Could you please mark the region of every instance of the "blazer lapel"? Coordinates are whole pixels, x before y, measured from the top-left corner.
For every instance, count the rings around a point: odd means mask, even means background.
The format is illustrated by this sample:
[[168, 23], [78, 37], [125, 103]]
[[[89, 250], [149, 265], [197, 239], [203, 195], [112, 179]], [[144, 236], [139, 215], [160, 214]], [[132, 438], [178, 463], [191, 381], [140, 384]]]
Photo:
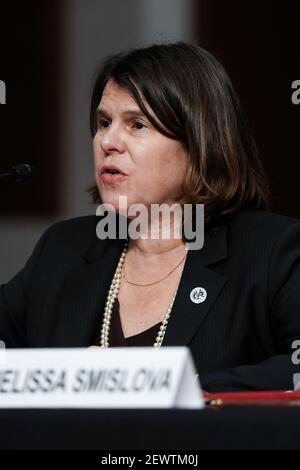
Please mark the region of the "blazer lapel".
[[[224, 226], [219, 232], [208, 232], [205, 234], [204, 247], [200, 250], [189, 250], [178, 290], [173, 306], [168, 326], [166, 332], [163, 345], [172, 346], [187, 345], [190, 341], [211, 309], [226, 282], [225, 276], [216, 273], [210, 266], [226, 259], [227, 255], [227, 226]], [[195, 287], [200, 287], [206, 290], [207, 296], [205, 300], [201, 303], [194, 303], [190, 297], [191, 292]]]
[[[89, 247], [83, 258], [81, 258], [77, 268], [73, 269], [66, 277], [63, 288], [64, 294], [59, 305], [59, 315], [58, 322], [70, 325], [68, 331], [64, 331], [64, 344], [68, 343], [68, 346], [90, 346], [96, 338], [99, 340], [103, 313], [108, 290], [124, 246], [126, 240], [97, 240]], [[59, 337], [56, 341], [60, 342]]]

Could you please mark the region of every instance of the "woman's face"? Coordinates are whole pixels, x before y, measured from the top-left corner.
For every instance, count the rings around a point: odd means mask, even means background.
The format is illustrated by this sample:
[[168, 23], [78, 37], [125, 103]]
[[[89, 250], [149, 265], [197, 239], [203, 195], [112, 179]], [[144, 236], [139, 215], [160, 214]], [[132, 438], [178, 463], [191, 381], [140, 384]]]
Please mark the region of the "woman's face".
[[[172, 204], [180, 193], [181, 188], [188, 166], [188, 160], [186, 152], [180, 142], [164, 136], [151, 125], [127, 90], [118, 86], [114, 81], [109, 81], [105, 87], [98, 107], [97, 130], [93, 142], [96, 183], [103, 203], [110, 203], [118, 210], [119, 196], [127, 196], [127, 206], [138, 203], [149, 207], [151, 203], [161, 204], [163, 203]], [[108, 169], [113, 165], [122, 173], [110, 174]], [[149, 110], [154, 115], [149, 106]]]

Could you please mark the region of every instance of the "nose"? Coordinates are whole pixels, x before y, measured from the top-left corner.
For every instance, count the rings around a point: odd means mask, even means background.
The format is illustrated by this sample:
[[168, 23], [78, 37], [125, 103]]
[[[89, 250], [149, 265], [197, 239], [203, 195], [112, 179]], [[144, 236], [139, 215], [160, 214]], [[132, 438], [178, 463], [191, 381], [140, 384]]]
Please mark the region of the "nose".
[[100, 145], [104, 153], [108, 155], [115, 153], [123, 153], [125, 150], [125, 143], [121, 131], [117, 125], [110, 124], [110, 127], [103, 129], [102, 133], [100, 137]]

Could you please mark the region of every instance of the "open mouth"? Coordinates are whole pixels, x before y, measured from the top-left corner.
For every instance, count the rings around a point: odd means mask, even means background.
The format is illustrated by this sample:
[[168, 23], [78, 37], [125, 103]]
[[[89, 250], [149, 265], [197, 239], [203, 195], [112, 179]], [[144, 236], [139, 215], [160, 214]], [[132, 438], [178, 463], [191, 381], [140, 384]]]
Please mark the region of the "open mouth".
[[104, 166], [100, 169], [100, 173], [101, 175], [105, 174], [116, 175], [121, 175], [126, 176], [118, 167], [111, 165], [113, 166]]
[[104, 173], [113, 174], [123, 174], [121, 173], [117, 170], [111, 169], [107, 169], [109, 170], [105, 170], [101, 171], [101, 174], [106, 174]]
[[115, 182], [123, 180], [127, 175], [120, 171], [119, 169], [115, 168], [106, 167], [102, 167], [100, 173], [100, 177], [104, 182], [109, 183]]

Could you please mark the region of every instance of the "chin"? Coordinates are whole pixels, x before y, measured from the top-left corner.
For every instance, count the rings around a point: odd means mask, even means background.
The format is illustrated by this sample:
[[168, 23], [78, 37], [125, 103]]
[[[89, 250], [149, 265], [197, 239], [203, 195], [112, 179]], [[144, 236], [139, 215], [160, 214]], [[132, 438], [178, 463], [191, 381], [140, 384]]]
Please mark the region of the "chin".
[[124, 208], [120, 202], [119, 197], [123, 196], [125, 195], [118, 194], [110, 195], [103, 193], [105, 194], [101, 194], [101, 198], [102, 204], [108, 205], [111, 206], [111, 210], [113, 208], [114, 211], [120, 214], [127, 215], [127, 210], [128, 208], [127, 203]]

